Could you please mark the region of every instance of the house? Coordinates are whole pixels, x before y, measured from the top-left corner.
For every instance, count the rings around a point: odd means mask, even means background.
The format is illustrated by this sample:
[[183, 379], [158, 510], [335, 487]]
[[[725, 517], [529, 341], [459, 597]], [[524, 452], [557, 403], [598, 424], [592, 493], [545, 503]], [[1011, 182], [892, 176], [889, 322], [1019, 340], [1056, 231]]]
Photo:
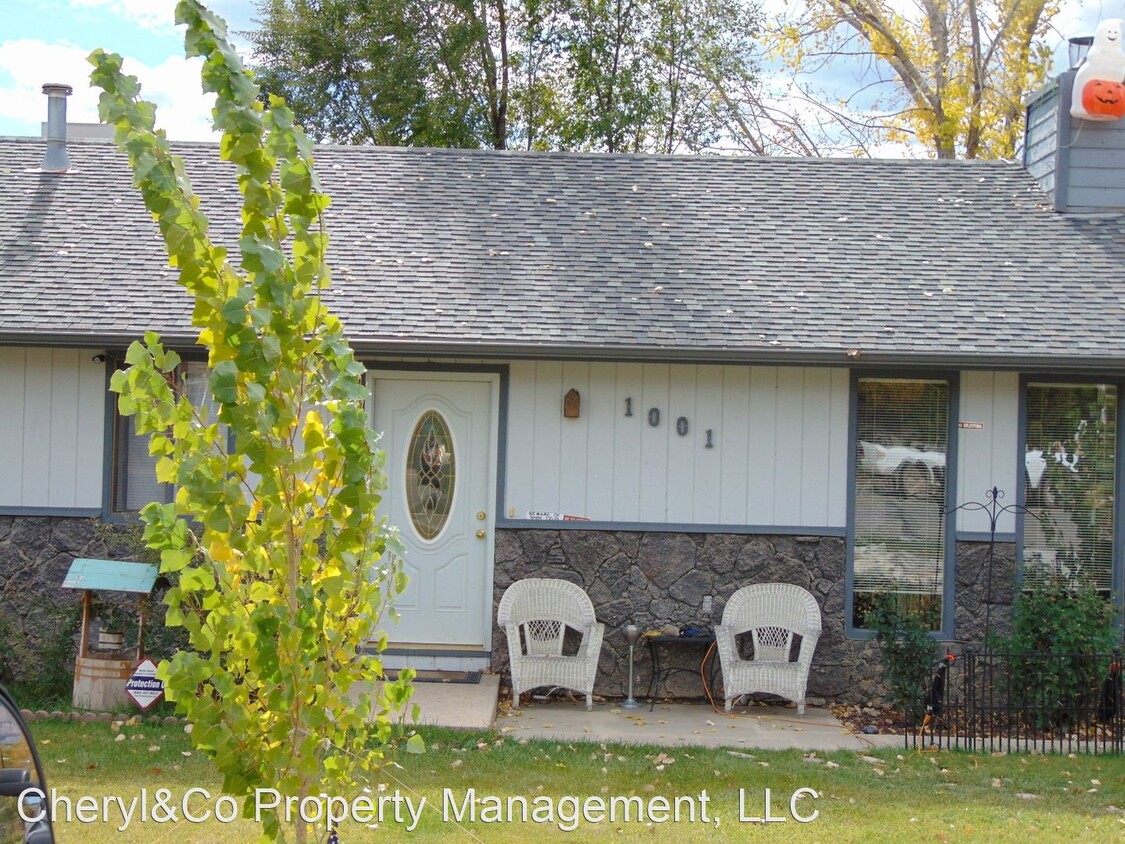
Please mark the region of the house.
[[[370, 373], [373, 425], [383, 432], [391, 486], [383, 505], [407, 541], [410, 584], [390, 655], [422, 666], [504, 666], [494, 604], [509, 582], [531, 575], [562, 576], [583, 585], [608, 629], [598, 689], [618, 694], [624, 682], [622, 625], [712, 624], [735, 587], [776, 579], [810, 588], [825, 616], [809, 692], [832, 698], [871, 699], [879, 679], [864, 616], [883, 592], [924, 611], [939, 639], [979, 640], [985, 616], [1010, 604], [1020, 582], [1083, 573], [1121, 604], [1123, 570], [1118, 417], [1125, 352], [1125, 127], [1071, 118], [1068, 74], [1031, 103], [1025, 162], [711, 158], [322, 147], [316, 162], [328, 194], [334, 287], [328, 295]], [[146, 449], [106, 393], [108, 377], [129, 341], [154, 328], [195, 367], [188, 299], [177, 286], [122, 155], [102, 140], [68, 139], [69, 170], [44, 173], [42, 140], [1, 139], [0, 158], [0, 605], [30, 626], [74, 554], [115, 553], [114, 527], [145, 502], [170, 494], [154, 482]], [[233, 174], [210, 143], [178, 145], [218, 239], [234, 242], [239, 224]], [[1043, 520], [1009, 509], [992, 525], [983, 505], [996, 487], [1004, 505], [1029, 505]]]

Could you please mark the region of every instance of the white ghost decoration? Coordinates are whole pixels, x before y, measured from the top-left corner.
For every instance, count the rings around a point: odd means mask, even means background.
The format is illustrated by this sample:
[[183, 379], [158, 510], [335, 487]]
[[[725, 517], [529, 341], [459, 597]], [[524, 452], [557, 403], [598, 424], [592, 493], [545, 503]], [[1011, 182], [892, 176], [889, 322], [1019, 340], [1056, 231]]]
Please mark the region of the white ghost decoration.
[[[1107, 19], [1098, 24], [1094, 39], [1085, 61], [1077, 70], [1072, 93], [1071, 116], [1090, 120], [1113, 120], [1125, 115], [1125, 87], [1120, 87], [1125, 80], [1125, 50], [1122, 43], [1125, 24], [1121, 19]], [[1107, 83], [1090, 87], [1094, 83]]]

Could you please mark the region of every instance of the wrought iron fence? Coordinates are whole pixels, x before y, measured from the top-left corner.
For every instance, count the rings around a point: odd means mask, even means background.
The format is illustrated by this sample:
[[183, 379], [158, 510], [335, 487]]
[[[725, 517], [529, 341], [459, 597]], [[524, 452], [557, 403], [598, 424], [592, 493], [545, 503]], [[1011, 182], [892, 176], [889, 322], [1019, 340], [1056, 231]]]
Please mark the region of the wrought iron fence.
[[1125, 702], [1122, 685], [1123, 654], [1119, 651], [1109, 654], [1018, 653], [967, 648], [959, 655], [947, 654], [934, 669], [927, 688], [919, 695], [919, 702], [906, 712], [905, 742], [907, 747], [933, 747], [991, 751], [1125, 753]]

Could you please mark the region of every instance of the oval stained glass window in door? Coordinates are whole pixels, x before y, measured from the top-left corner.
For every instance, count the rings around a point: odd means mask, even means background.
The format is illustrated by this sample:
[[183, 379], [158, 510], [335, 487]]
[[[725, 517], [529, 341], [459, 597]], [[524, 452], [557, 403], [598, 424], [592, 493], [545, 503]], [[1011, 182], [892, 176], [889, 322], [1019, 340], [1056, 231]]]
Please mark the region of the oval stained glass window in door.
[[430, 409], [421, 416], [409, 440], [405, 477], [409, 515], [415, 529], [423, 539], [431, 540], [438, 536], [447, 520], [452, 503], [456, 472], [453, 442], [449, 427], [440, 414]]

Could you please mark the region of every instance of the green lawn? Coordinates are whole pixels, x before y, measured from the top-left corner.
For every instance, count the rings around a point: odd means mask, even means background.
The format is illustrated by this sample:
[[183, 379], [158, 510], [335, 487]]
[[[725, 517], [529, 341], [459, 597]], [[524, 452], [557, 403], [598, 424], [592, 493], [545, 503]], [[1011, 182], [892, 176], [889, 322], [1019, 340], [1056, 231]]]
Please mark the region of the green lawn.
[[[832, 752], [808, 760], [799, 752], [759, 752], [693, 748], [666, 750], [651, 747], [545, 742], [518, 743], [501, 735], [429, 730], [426, 755], [400, 755], [372, 783], [371, 799], [385, 799], [384, 821], [375, 828], [348, 821], [340, 830], [342, 844], [371, 841], [404, 834], [410, 822], [407, 795], [415, 808], [427, 798], [411, 838], [419, 840], [525, 841], [530, 837], [588, 841], [610, 834], [615, 840], [843, 842], [964, 841], [998, 842], [1125, 841], [1125, 757], [983, 756], [957, 752], [923, 753], [883, 750], [870, 753], [884, 764], [874, 764], [855, 752]], [[151, 805], [158, 789], [167, 789], [176, 808], [190, 788], [206, 788], [213, 798], [188, 801], [193, 814], [213, 808], [220, 780], [206, 759], [193, 752], [182, 728], [146, 725], [122, 728], [119, 740], [108, 725], [45, 721], [32, 724], [52, 789], [73, 802], [83, 796], [130, 801], [146, 790]], [[248, 822], [159, 823], [135, 817], [124, 832], [120, 809], [112, 808], [113, 822], [59, 822], [59, 843], [253, 842], [258, 828]], [[770, 817], [789, 818], [792, 793], [811, 788], [819, 797], [799, 797], [795, 805], [799, 816], [819, 815], [811, 823], [746, 821], [765, 815], [764, 789], [771, 791]], [[523, 797], [531, 813], [555, 809], [555, 820], [521, 821], [518, 801], [512, 807], [516, 818], [495, 820], [496, 801], [506, 810], [508, 797]], [[628, 797], [636, 797], [631, 820], [597, 819], [598, 803], [617, 797], [620, 816]], [[661, 798], [680, 798], [681, 820], [661, 820]], [[478, 799], [476, 821], [455, 818], [473, 788]], [[590, 819], [572, 820], [574, 803], [589, 798]], [[636, 819], [637, 803], [657, 814], [655, 820]], [[397, 788], [401, 823], [394, 815]], [[704, 789], [709, 797], [705, 807], [698, 798]]]

